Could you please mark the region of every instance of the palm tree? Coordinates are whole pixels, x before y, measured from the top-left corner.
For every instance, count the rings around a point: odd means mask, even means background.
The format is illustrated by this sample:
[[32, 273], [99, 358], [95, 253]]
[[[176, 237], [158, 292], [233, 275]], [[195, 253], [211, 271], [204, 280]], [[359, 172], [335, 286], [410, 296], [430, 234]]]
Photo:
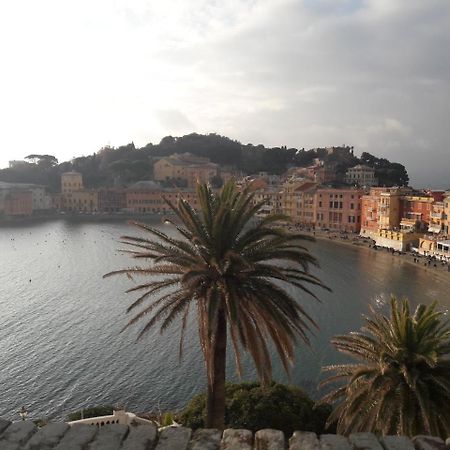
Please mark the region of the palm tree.
[[128, 307], [128, 312], [143, 307], [128, 323], [125, 328], [151, 315], [140, 332], [139, 339], [159, 321], [161, 333], [177, 318], [181, 318], [180, 357], [189, 313], [192, 307], [197, 313], [199, 338], [205, 361], [208, 385], [206, 426], [223, 429], [225, 408], [225, 378], [227, 339], [229, 333], [239, 375], [241, 371], [241, 350], [248, 352], [254, 361], [259, 378], [265, 384], [271, 380], [271, 362], [268, 340], [272, 341], [287, 372], [293, 360], [297, 338], [309, 343], [308, 332], [316, 324], [299, 303], [285, 288], [289, 285], [317, 298], [308, 286], [323, 286], [319, 279], [309, 272], [309, 265], [317, 265], [317, 261], [301, 243], [313, 239], [278, 226], [287, 217], [280, 215], [271, 215], [256, 223], [253, 219], [265, 202], [255, 204], [254, 195], [247, 188], [240, 192], [231, 180], [223, 188], [220, 193], [216, 193], [207, 185], [197, 185], [197, 193], [200, 209], [196, 212], [182, 196], [176, 204], [166, 201], [177, 217], [178, 221], [165, 220], [179, 233], [177, 238], [141, 223], [134, 224], [150, 234], [150, 238], [123, 236], [120, 241], [135, 248], [129, 251], [134, 258], [152, 261], [149, 265], [112, 272], [106, 275], [123, 274], [130, 276], [142, 276], [147, 279], [126, 292], [140, 292], [140, 296]]
[[328, 425], [337, 421], [337, 432], [344, 434], [357, 431], [370, 431], [384, 435], [395, 434], [411, 436], [419, 434], [441, 435], [447, 437], [450, 430], [450, 324], [445, 313], [438, 311], [436, 302], [429, 306], [419, 305], [412, 316], [407, 298], [399, 302], [392, 296], [390, 318], [371, 310], [372, 317], [365, 317], [366, 324], [361, 331], [334, 337], [331, 342], [339, 351], [355, 358], [358, 362], [351, 364], [336, 365], [325, 367], [324, 371], [332, 371], [336, 373], [324, 381], [322, 385], [343, 381], [345, 384], [337, 388], [324, 397], [321, 402], [340, 402], [328, 419]]

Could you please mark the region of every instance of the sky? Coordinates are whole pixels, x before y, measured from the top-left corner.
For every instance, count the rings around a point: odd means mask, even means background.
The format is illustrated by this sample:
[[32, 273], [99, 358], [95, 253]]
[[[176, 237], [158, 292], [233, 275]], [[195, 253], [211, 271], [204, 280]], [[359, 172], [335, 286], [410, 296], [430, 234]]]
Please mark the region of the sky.
[[402, 163], [407, 167], [413, 186], [450, 189], [450, 0], [31, 0], [1, 0], [0, 5], [0, 168], [31, 153], [53, 154], [61, 161], [96, 152], [105, 145], [117, 146], [133, 142], [138, 146], [158, 142], [166, 135], [179, 136], [193, 132], [222, 134], [245, 143], [306, 148], [346, 144], [354, 146], [356, 155], [364, 151]]

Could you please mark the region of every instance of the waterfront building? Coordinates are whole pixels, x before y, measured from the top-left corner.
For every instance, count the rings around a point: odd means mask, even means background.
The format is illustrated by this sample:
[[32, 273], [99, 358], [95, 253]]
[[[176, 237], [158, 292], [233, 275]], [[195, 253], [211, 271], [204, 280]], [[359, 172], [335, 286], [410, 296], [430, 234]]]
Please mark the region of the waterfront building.
[[298, 213], [298, 207], [300, 203], [300, 199], [303, 195], [302, 190], [298, 190], [303, 186], [305, 188], [310, 187], [318, 185], [311, 180], [304, 178], [294, 177], [290, 177], [282, 186], [282, 212], [293, 220], [294, 223], [299, 223], [295, 218], [300, 217]]
[[450, 191], [447, 191], [444, 198], [443, 203], [444, 201], [444, 209], [443, 228], [443, 233], [449, 236], [450, 232]]
[[356, 186], [363, 187], [371, 187], [376, 186], [377, 182], [375, 175], [375, 169], [366, 165], [360, 164], [348, 169], [346, 173], [345, 178], [346, 183]]
[[[44, 186], [26, 183], [14, 183], [0, 182], [0, 212], [5, 211], [6, 205], [5, 200], [7, 195], [9, 195], [9, 203], [8, 204], [9, 211], [23, 211], [23, 213], [17, 213], [17, 215], [28, 215], [28, 201], [23, 199], [21, 195], [10, 195], [16, 192], [27, 192], [31, 193], [32, 203], [32, 213], [46, 212], [51, 209], [51, 200], [50, 195], [47, 194]], [[12, 215], [16, 215], [16, 213], [12, 213]]]
[[445, 206], [444, 208], [445, 202], [443, 201], [435, 201], [431, 206], [431, 210], [430, 219], [428, 227], [428, 232], [438, 234], [443, 233], [445, 228]]
[[281, 213], [282, 209], [282, 193], [280, 189], [272, 188], [265, 188], [267, 189], [256, 190], [254, 198], [254, 204], [264, 201], [265, 203], [257, 214], [258, 217], [265, 217], [268, 215]]
[[350, 232], [359, 232], [361, 227], [361, 215], [360, 202], [363, 195], [364, 191], [360, 189], [350, 188], [341, 189], [335, 188], [319, 188], [315, 193], [315, 201], [314, 199], [315, 208], [314, 213], [316, 226], [322, 228], [326, 229]]
[[77, 172], [72, 171], [70, 172], [66, 172], [61, 175], [61, 193], [64, 194], [71, 193], [75, 191], [83, 190], [83, 185], [82, 174]]
[[151, 181], [142, 181], [134, 184], [126, 190], [126, 210], [133, 213], [149, 213], [164, 214], [171, 213], [171, 209], [164, 200], [164, 198], [175, 204], [181, 196], [189, 203], [192, 208], [198, 209], [198, 201], [195, 189], [163, 189], [158, 183]]
[[438, 240], [436, 244], [436, 246], [435, 255], [447, 261], [450, 261], [450, 239], [445, 239], [447, 240]]
[[188, 153], [182, 154], [175, 154], [160, 159], [154, 163], [154, 179], [157, 181], [169, 181], [171, 180], [184, 181], [189, 188], [195, 187], [197, 182], [203, 183], [208, 182], [214, 177], [218, 175], [218, 165], [210, 162], [208, 158], [196, 156]]
[[410, 191], [406, 188], [390, 187], [392, 188], [376, 187], [372, 187], [369, 193], [361, 197], [361, 228], [360, 233], [362, 236], [373, 237], [377, 235], [379, 230], [383, 229], [388, 230], [398, 230], [400, 226], [401, 214], [401, 196]]
[[413, 248], [419, 246], [420, 234], [413, 232], [396, 231], [392, 230], [384, 229], [380, 229], [373, 237], [377, 246], [390, 248], [399, 251], [409, 251]]
[[298, 185], [292, 190], [291, 197], [291, 210], [290, 215], [294, 223], [312, 228], [315, 224], [314, 196], [318, 185], [316, 182], [308, 180]]
[[98, 211], [98, 192], [95, 190], [88, 190], [85, 189], [81, 190], [75, 191], [68, 193], [62, 195], [61, 209], [69, 212], [92, 213]]
[[419, 244], [417, 250], [418, 253], [425, 256], [434, 255], [437, 247], [437, 240], [435, 236], [429, 236], [425, 235], [419, 238]]
[[98, 210], [102, 212], [119, 212], [123, 210], [127, 207], [126, 196], [126, 190], [119, 188], [102, 188], [98, 190]]
[[28, 190], [22, 190], [15, 188], [17, 189], [11, 189], [4, 195], [3, 200], [3, 211], [6, 216], [28, 216], [32, 215], [33, 211], [33, 207], [32, 192]]
[[33, 213], [48, 212], [52, 207], [51, 203], [51, 199], [50, 195], [46, 193], [46, 190], [44, 186], [31, 184], [25, 186], [32, 194], [32, 201]]
[[430, 223], [432, 208], [434, 201], [433, 196], [419, 194], [417, 195], [406, 195], [402, 197], [401, 202], [402, 218], [401, 216], [400, 228], [407, 231], [416, 230], [427, 231]]

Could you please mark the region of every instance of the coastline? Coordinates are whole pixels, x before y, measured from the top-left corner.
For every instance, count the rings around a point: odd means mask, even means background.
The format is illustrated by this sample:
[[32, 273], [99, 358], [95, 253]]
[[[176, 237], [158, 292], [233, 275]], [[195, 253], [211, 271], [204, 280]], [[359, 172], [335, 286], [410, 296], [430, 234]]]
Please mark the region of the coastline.
[[[413, 254], [409, 252], [400, 255], [398, 252], [393, 253], [386, 248], [378, 247], [376, 251], [373, 247], [369, 247], [370, 243], [370, 239], [360, 237], [359, 235], [347, 234], [348, 239], [343, 239], [341, 234], [338, 232], [331, 232], [317, 231], [313, 232], [309, 231], [301, 230], [302, 233], [315, 238], [315, 239], [346, 247], [362, 249], [368, 252], [376, 252], [384, 257], [396, 260], [400, 263], [405, 263], [420, 268], [430, 275], [436, 276], [446, 282], [450, 282], [450, 272], [447, 265], [448, 264], [442, 265], [440, 261], [433, 261], [429, 266], [427, 262], [429, 260], [423, 256]], [[415, 258], [419, 262], [414, 262]]]
[[54, 221], [61, 221], [85, 223], [118, 222], [126, 222], [130, 220], [139, 220], [143, 221], [148, 220], [154, 222], [156, 218], [161, 220], [168, 215], [156, 214], [132, 214], [128, 213], [124, 214], [110, 213], [101, 213], [97, 214], [58, 214], [36, 215], [21, 217], [0, 218], [0, 228], [4, 227], [25, 226]]

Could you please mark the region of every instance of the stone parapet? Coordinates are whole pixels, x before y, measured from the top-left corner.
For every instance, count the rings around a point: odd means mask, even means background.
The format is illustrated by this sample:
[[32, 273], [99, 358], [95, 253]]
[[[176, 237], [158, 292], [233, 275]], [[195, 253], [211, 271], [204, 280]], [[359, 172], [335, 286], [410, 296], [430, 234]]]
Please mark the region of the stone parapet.
[[38, 429], [32, 421], [11, 422], [0, 419], [0, 450], [446, 450], [446, 444], [442, 439], [429, 436], [417, 436], [412, 439], [399, 436], [387, 436], [379, 438], [370, 433], [355, 433], [347, 437], [329, 434], [318, 436], [314, 433], [297, 431], [288, 439], [281, 431], [269, 429], [261, 430], [254, 434], [250, 431], [241, 429], [227, 429], [222, 433], [217, 430], [209, 429], [192, 430], [184, 427], [170, 427], [158, 432], [156, 426], [146, 424], [136, 425], [110, 424], [103, 426], [77, 424], [70, 426], [64, 423], [52, 423]]

